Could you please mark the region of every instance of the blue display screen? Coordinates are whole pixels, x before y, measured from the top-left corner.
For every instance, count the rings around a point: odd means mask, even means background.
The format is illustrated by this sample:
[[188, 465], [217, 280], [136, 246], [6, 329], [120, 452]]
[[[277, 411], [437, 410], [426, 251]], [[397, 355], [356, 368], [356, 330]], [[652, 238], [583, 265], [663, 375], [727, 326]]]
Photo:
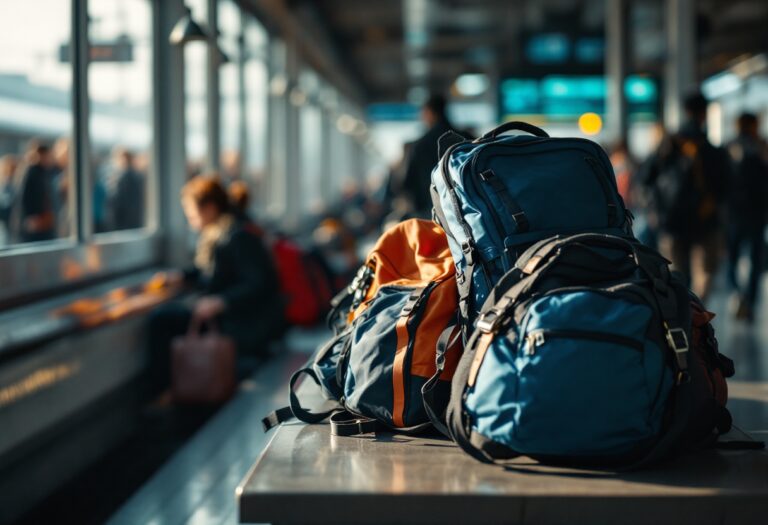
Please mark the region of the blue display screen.
[[[503, 80], [500, 86], [500, 100], [502, 117], [517, 115], [541, 115], [555, 119], [572, 119], [586, 112], [604, 114], [607, 85], [606, 77], [600, 76], [574, 76], [550, 75], [539, 79], [523, 78], [511, 78]], [[658, 88], [654, 79], [640, 76], [631, 76], [626, 79], [624, 87], [630, 114], [642, 117], [655, 118], [657, 109]]]

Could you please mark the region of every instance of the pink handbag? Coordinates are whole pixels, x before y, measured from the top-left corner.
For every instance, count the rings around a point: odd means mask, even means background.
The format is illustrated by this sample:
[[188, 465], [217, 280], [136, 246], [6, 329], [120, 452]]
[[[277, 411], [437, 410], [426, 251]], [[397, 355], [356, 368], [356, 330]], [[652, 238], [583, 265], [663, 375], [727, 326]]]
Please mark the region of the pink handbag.
[[220, 333], [215, 323], [208, 322], [208, 331], [201, 333], [202, 323], [192, 320], [187, 334], [173, 339], [171, 351], [171, 385], [174, 401], [181, 404], [219, 404], [231, 398], [236, 388], [236, 346], [233, 339]]

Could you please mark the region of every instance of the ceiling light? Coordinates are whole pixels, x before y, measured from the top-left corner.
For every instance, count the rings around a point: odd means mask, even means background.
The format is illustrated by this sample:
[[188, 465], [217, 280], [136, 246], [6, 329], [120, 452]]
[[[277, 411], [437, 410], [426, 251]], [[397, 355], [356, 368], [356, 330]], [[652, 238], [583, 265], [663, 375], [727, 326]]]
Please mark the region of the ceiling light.
[[488, 75], [479, 73], [481, 74], [464, 74], [458, 77], [455, 82], [456, 91], [461, 95], [465, 97], [473, 97], [478, 96], [486, 92], [490, 84]]
[[207, 41], [209, 37], [207, 33], [200, 24], [199, 24], [192, 18], [191, 9], [185, 6], [185, 13], [177, 22], [174, 26], [169, 37], [169, 42], [173, 45], [184, 45], [193, 41]]

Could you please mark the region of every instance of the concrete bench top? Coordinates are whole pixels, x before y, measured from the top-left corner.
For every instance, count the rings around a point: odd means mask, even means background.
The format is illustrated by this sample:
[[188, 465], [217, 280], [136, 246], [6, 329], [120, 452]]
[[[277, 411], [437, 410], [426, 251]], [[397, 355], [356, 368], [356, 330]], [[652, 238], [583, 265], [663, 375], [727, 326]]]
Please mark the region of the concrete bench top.
[[[646, 471], [618, 474], [541, 466], [527, 458], [519, 458], [505, 467], [478, 463], [448, 441], [435, 436], [416, 437], [399, 434], [372, 434], [361, 437], [332, 437], [329, 424], [309, 425], [291, 422], [277, 429], [265, 451], [238, 488], [240, 520], [244, 523], [301, 524], [392, 524], [396, 523], [475, 524], [495, 523], [544, 525], [553, 523], [584, 524], [616, 523], [627, 524], [768, 524], [768, 455], [763, 451], [738, 451], [708, 450], [691, 454]], [[727, 438], [748, 439], [746, 435], [735, 429]]]

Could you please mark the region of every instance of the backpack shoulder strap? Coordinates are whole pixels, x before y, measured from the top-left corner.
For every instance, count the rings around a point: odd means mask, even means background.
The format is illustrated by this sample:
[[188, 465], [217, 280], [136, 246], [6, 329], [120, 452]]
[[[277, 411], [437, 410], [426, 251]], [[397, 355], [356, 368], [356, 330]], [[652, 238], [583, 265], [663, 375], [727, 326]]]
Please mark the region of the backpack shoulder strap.
[[320, 382], [314, 370], [313, 370], [309, 364], [294, 373], [291, 378], [289, 384], [289, 397], [290, 405], [276, 410], [262, 419], [262, 425], [265, 432], [286, 421], [295, 418], [306, 423], [318, 423], [326, 419], [341, 409], [340, 405], [325, 411], [317, 412], [313, 412], [303, 407], [302, 406], [296, 392], [296, 384], [302, 375], [308, 375], [319, 386]]
[[456, 324], [452, 324], [443, 330], [436, 344], [436, 371], [422, 387], [421, 391], [425, 410], [430, 421], [435, 429], [447, 437], [450, 437], [450, 433], [444, 422], [444, 414], [439, 416], [435, 403], [435, 389], [445, 366], [445, 356], [448, 350], [455, 345], [462, 331], [456, 331]]

